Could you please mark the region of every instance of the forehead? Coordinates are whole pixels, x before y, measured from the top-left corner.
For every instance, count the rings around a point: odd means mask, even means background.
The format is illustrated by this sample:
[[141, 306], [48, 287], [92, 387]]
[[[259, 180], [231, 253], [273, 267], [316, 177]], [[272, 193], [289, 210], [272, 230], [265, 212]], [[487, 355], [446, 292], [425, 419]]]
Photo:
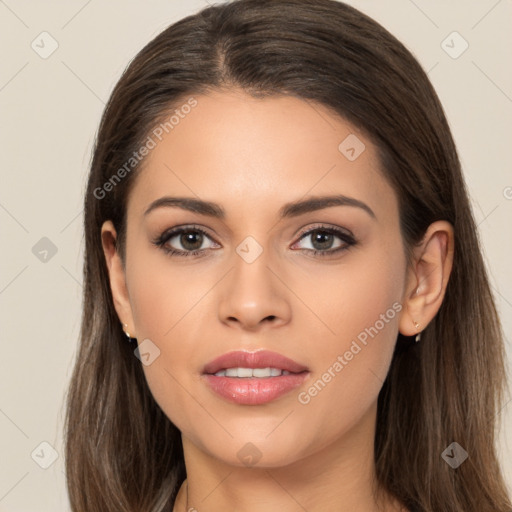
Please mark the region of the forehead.
[[164, 195], [195, 197], [223, 203], [229, 215], [230, 210], [239, 212], [253, 208], [275, 214], [284, 203], [306, 196], [338, 193], [354, 197], [372, 205], [374, 211], [396, 208], [395, 194], [380, 172], [375, 147], [356, 128], [323, 105], [289, 96], [277, 96], [258, 100], [241, 91], [234, 90], [226, 92], [212, 92], [206, 95], [195, 95], [196, 106], [182, 110], [181, 116], [174, 116], [172, 123], [158, 127], [149, 134], [154, 144], [142, 164], [127, 207], [141, 215], [148, 204]]

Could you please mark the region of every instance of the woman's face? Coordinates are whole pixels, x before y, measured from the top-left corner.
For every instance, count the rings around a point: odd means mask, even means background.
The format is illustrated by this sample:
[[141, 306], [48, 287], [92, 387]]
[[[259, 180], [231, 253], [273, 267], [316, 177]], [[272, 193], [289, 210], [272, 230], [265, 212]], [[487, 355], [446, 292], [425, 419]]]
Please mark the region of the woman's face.
[[[373, 427], [377, 398], [391, 361], [406, 291], [406, 266], [396, 194], [380, 172], [374, 146], [360, 132], [322, 106], [290, 97], [256, 99], [236, 90], [195, 96], [198, 104], [158, 138], [152, 135], [156, 145], [149, 153], [128, 200], [125, 281], [126, 300], [117, 293], [116, 307], [120, 317], [138, 339], [145, 375], [154, 398], [188, 443], [208, 455], [231, 465], [247, 465], [249, 460], [267, 467], [285, 466], [334, 445], [348, 450], [358, 438], [368, 440]], [[259, 351], [263, 349], [279, 353], [308, 369], [300, 376], [256, 378], [205, 376], [205, 365], [229, 351]], [[213, 202], [225, 214], [214, 216], [154, 202], [164, 197]], [[290, 205], [325, 196], [345, 196], [345, 201], [302, 208]], [[282, 386], [274, 378], [297, 386], [270, 399]], [[214, 381], [226, 386], [224, 396], [208, 384]], [[187, 228], [186, 234], [165, 235], [176, 227]], [[168, 254], [167, 249], [191, 253], [200, 250], [197, 255]], [[162, 246], [153, 243], [164, 235]]]

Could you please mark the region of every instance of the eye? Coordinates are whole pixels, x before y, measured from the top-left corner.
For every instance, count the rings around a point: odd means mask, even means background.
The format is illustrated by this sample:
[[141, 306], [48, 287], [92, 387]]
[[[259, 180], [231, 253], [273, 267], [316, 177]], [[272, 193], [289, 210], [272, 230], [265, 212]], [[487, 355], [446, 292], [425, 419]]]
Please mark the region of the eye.
[[[165, 253], [176, 256], [194, 256], [206, 251], [208, 249], [202, 247], [205, 237], [211, 239], [205, 230], [195, 226], [184, 226], [165, 231], [160, 237], [159, 237], [152, 243], [162, 249]], [[177, 240], [173, 243], [178, 243], [183, 249], [177, 249], [170, 244], [175, 239]]]
[[[356, 240], [352, 234], [339, 228], [328, 226], [321, 226], [315, 226], [302, 234], [299, 241], [310, 237], [311, 239], [312, 248], [308, 248], [302, 249], [309, 251], [314, 255], [318, 255], [322, 257], [331, 255], [343, 251], [356, 244]], [[342, 242], [333, 248], [333, 243], [337, 237]]]
[[[206, 231], [197, 226], [183, 226], [170, 229], [166, 231], [155, 240], [152, 243], [163, 250], [167, 254], [174, 256], [196, 256], [206, 252], [209, 249], [202, 246], [206, 238], [212, 240]], [[322, 257], [331, 255], [343, 251], [356, 244], [356, 240], [350, 232], [330, 226], [318, 225], [301, 234], [299, 241], [306, 239], [311, 236], [313, 248], [301, 248], [303, 250]], [[333, 244], [336, 238], [342, 242], [333, 248]], [[177, 248], [172, 244], [179, 244], [182, 248]], [[215, 241], [214, 245], [219, 246]]]

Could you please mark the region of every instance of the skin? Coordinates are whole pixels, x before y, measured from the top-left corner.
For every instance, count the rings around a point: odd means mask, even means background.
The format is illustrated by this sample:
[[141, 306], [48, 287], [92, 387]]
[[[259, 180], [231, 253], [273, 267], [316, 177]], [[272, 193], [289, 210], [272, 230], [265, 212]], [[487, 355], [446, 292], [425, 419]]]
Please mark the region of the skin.
[[[414, 254], [413, 264], [406, 266], [396, 194], [380, 172], [374, 146], [351, 125], [323, 106], [290, 97], [255, 99], [236, 89], [195, 96], [199, 104], [148, 154], [128, 201], [126, 261], [125, 269], [114, 246], [116, 230], [109, 220], [100, 228], [115, 307], [121, 321], [139, 344], [148, 337], [160, 350], [160, 355], [143, 370], [156, 402], [181, 432], [188, 477], [180, 491], [173, 511], [202, 511], [289, 512], [406, 510], [385, 494], [375, 497], [373, 445], [378, 395], [387, 374], [398, 332], [411, 337], [426, 327], [441, 306], [453, 258], [453, 233], [451, 225], [443, 220], [432, 224]], [[252, 351], [262, 348], [276, 351], [307, 366], [311, 372], [303, 386], [267, 404], [254, 406], [232, 404], [217, 395], [204, 383], [200, 373], [206, 363], [226, 352], [238, 349]], [[395, 304], [402, 308], [307, 405], [298, 401], [298, 394], [308, 390], [365, 329], [371, 326]], [[195, 224], [208, 231], [208, 236], [197, 235], [196, 246], [205, 250], [202, 256], [172, 257], [150, 242], [171, 227]], [[334, 206], [279, 221], [277, 213], [283, 204], [307, 197], [337, 193], [356, 198], [370, 207], [376, 218], [355, 206]], [[216, 219], [174, 207], [161, 207], [144, 216], [144, 212], [153, 201], [165, 195], [198, 198], [218, 203], [226, 210], [226, 219]], [[316, 243], [313, 234], [298, 236], [319, 224], [352, 231], [357, 243], [334, 255], [314, 256], [306, 249], [331, 250], [346, 244], [335, 235], [330, 245]], [[235, 250], [248, 235], [254, 238], [264, 251], [249, 265]], [[365, 150], [352, 162], [337, 147], [351, 133], [365, 143]], [[236, 455], [248, 442], [256, 446], [262, 457], [250, 467]], [[191, 251], [178, 234], [166, 243], [176, 249]]]

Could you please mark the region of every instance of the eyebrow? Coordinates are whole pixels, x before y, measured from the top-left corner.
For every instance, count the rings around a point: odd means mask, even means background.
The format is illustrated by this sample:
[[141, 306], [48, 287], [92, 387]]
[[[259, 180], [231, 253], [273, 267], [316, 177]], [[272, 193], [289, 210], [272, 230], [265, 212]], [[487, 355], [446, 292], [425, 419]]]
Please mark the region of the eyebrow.
[[[366, 212], [375, 220], [376, 216], [372, 209], [365, 203], [357, 199], [342, 195], [332, 195], [330, 196], [314, 196], [304, 200], [298, 200], [293, 202], [287, 203], [279, 210], [278, 215], [280, 219], [296, 217], [303, 214], [323, 209], [328, 207], [341, 206], [347, 206], [360, 208]], [[216, 203], [188, 197], [176, 197], [164, 196], [152, 202], [144, 213], [145, 216], [155, 209], [163, 207], [176, 207], [188, 211], [215, 218], [222, 219], [226, 219], [226, 213], [222, 206]]]

